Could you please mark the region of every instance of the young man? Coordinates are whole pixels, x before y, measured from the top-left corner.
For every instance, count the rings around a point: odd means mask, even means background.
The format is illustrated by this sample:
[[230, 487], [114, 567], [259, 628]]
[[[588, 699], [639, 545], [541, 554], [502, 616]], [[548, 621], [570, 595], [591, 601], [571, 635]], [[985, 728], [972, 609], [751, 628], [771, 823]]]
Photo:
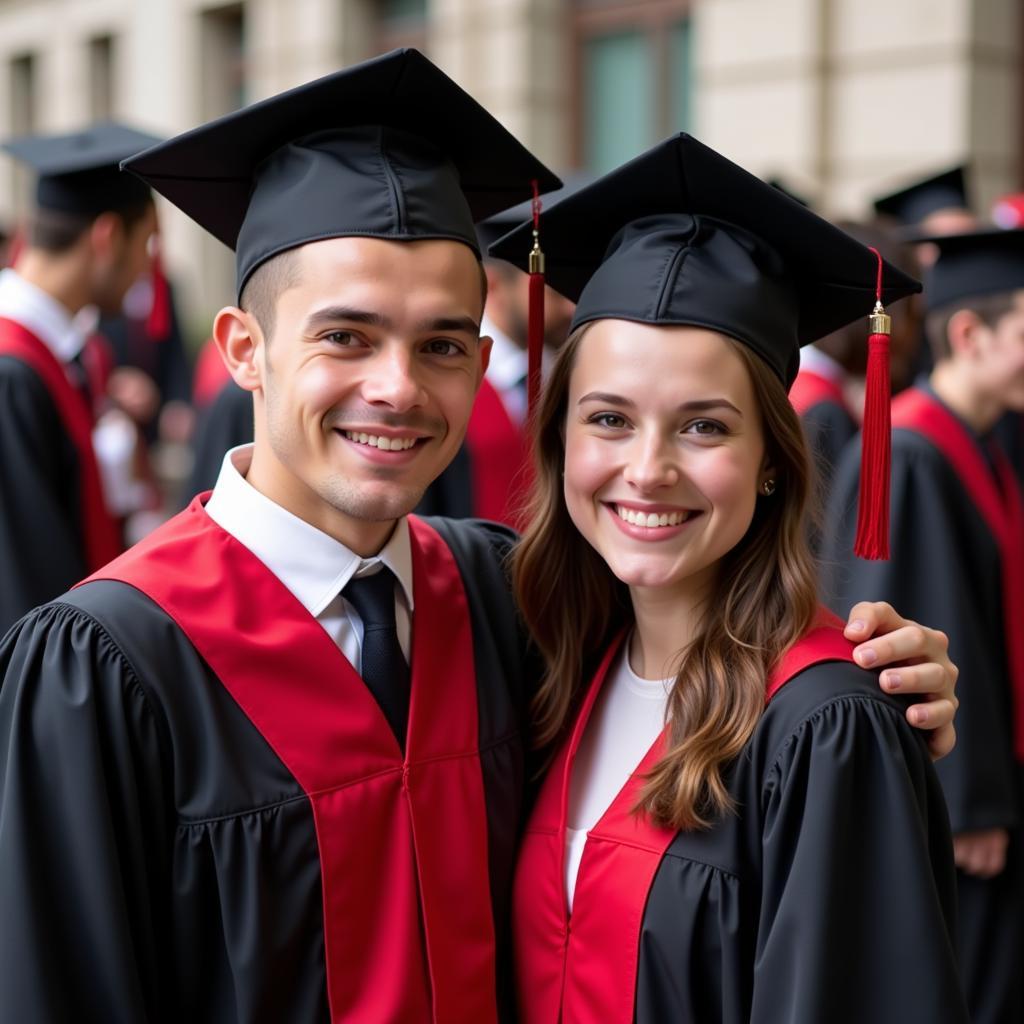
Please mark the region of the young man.
[[16, 268], [0, 271], [0, 561], [5, 566], [0, 581], [0, 634], [29, 609], [59, 594], [121, 551], [118, 528], [106, 505], [92, 436], [99, 375], [92, 375], [87, 346], [95, 322], [86, 309], [118, 310], [128, 288], [146, 265], [146, 245], [154, 226], [154, 207], [148, 186], [119, 173], [118, 162], [157, 139], [118, 125], [104, 124], [67, 136], [38, 136], [6, 142], [3, 148], [38, 171], [35, 208]]
[[972, 1020], [982, 1024], [1024, 1019], [1020, 966], [1024, 950], [1024, 877], [1021, 866], [1022, 768], [1024, 749], [1024, 501], [1005, 455], [990, 436], [997, 421], [1008, 410], [1024, 411], [1024, 231], [991, 231], [936, 240], [941, 249], [926, 289], [930, 309], [926, 323], [936, 362], [933, 372], [893, 402], [892, 557], [888, 563], [856, 561], [851, 557], [860, 451], [849, 450], [836, 476], [825, 562], [840, 562], [834, 605], [839, 608], [850, 593], [888, 600], [949, 632], [951, 653], [963, 670], [958, 749], [938, 766], [949, 806], [959, 878], [959, 936], [961, 961]]
[[[557, 181], [464, 92], [414, 51], [399, 51], [248, 108], [132, 159], [129, 165], [236, 250], [241, 302], [218, 313], [213, 333], [236, 382], [254, 396], [255, 444], [230, 454], [208, 504], [194, 505], [86, 584], [28, 617], [0, 651], [0, 984], [7, 1012], [17, 1020], [192, 1021], [489, 1022], [504, 1012], [508, 889], [524, 788], [524, 730], [531, 678], [502, 566], [512, 535], [500, 527], [406, 516], [460, 445], [490, 345], [478, 336], [484, 284], [472, 223]], [[868, 645], [879, 663], [922, 655], [944, 662], [904, 670], [941, 699], [914, 709], [929, 726], [949, 723], [952, 696], [941, 636], [917, 631], [880, 608], [857, 607], [861, 640], [882, 627], [904, 626]]]

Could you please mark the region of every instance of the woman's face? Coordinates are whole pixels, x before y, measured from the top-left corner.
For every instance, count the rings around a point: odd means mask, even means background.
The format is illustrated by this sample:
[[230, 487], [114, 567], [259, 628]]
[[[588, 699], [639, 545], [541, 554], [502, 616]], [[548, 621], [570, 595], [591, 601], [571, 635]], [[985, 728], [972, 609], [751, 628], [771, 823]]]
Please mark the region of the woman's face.
[[731, 341], [711, 330], [686, 326], [670, 327], [604, 319], [591, 324], [579, 344], [570, 378], [565, 439], [564, 496], [572, 521], [620, 580], [633, 588], [673, 588], [687, 594], [700, 593], [713, 579], [718, 561], [741, 540], [751, 522], [760, 485], [768, 476], [761, 418], [749, 373]]

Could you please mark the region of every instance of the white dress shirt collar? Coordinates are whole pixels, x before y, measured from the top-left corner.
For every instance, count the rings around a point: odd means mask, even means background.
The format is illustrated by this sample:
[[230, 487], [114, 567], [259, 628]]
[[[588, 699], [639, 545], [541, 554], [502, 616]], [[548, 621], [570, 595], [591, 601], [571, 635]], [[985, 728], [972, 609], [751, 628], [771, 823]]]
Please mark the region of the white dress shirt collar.
[[379, 563], [390, 569], [398, 581], [410, 612], [413, 608], [413, 579], [411, 545], [407, 517], [399, 519], [389, 540], [376, 557], [362, 558], [335, 539], [288, 511], [258, 491], [244, 477], [251, 461], [252, 445], [234, 448], [226, 454], [212, 495], [205, 508], [210, 517], [261, 560], [312, 615], [318, 618], [353, 576], [371, 573]]
[[0, 271], [0, 316], [16, 321], [38, 337], [61, 363], [68, 363], [79, 354], [91, 334], [95, 331], [98, 319], [95, 307], [87, 306], [74, 316], [59, 302], [46, 292], [22, 278], [15, 270], [8, 268]]

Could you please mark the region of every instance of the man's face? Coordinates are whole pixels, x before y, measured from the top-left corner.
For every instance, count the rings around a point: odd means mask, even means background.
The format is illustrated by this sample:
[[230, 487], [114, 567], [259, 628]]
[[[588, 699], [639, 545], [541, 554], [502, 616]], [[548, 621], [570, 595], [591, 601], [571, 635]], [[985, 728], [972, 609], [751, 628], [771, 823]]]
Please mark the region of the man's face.
[[149, 242], [156, 228], [155, 208], [151, 203], [143, 215], [126, 227], [125, 223], [117, 214], [105, 214], [101, 216], [114, 218], [108, 240], [94, 256], [93, 271], [92, 302], [106, 315], [120, 315], [125, 296], [132, 285], [149, 266]]
[[1000, 318], [993, 327], [982, 327], [979, 339], [977, 364], [986, 392], [999, 400], [1000, 407], [1018, 412], [1024, 412], [1024, 292], [1017, 292], [1015, 298], [1014, 307]]
[[[488, 275], [489, 282], [487, 312], [494, 324], [522, 349], [527, 348], [529, 315], [529, 275], [511, 265], [492, 261]], [[544, 346], [553, 352], [559, 349], [568, 337], [569, 328], [575, 308], [574, 304], [550, 287], [546, 287], [544, 306]]]
[[261, 490], [292, 512], [342, 540], [367, 535], [359, 524], [384, 524], [409, 512], [459, 449], [486, 365], [490, 342], [479, 338], [482, 297], [481, 274], [474, 254], [467, 246], [451, 241], [394, 242], [368, 238], [336, 238], [309, 244], [298, 250], [298, 283], [278, 295], [273, 336], [257, 347], [260, 386], [256, 393], [256, 448], [253, 461]]

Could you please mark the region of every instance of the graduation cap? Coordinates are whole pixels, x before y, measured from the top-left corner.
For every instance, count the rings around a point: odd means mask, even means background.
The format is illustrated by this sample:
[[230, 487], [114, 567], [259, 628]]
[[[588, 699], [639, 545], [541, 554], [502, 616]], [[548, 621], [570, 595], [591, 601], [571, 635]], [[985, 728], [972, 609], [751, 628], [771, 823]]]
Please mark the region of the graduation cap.
[[473, 223], [530, 197], [533, 181], [543, 193], [562, 183], [477, 102], [415, 49], [400, 49], [316, 80], [208, 123], [126, 160], [124, 165], [236, 252], [238, 294], [254, 270], [273, 255], [315, 240], [359, 235], [394, 240], [451, 239], [463, 242], [479, 253]]
[[156, 137], [114, 122], [103, 122], [71, 134], [26, 136], [4, 141], [1, 147], [37, 173], [36, 204], [39, 208], [71, 214], [95, 215], [107, 211], [116, 211], [138, 205], [149, 198], [150, 190], [143, 182], [120, 171], [119, 164], [128, 156], [159, 141]]
[[949, 236], [931, 236], [921, 240], [938, 245], [939, 255], [926, 277], [925, 298], [929, 310], [941, 309], [962, 301], [1024, 289], [1024, 229], [988, 229], [983, 231]]
[[919, 224], [928, 216], [941, 210], [952, 209], [969, 209], [965, 175], [966, 165], [958, 165], [922, 180], [916, 181], [894, 192], [876, 199], [873, 204], [877, 214], [893, 218], [909, 228]]
[[[611, 318], [663, 325], [694, 325], [721, 332], [745, 344], [766, 362], [788, 389], [797, 374], [800, 347], [872, 312], [864, 452], [872, 469], [861, 477], [885, 490], [884, 501], [869, 493], [860, 552], [887, 552], [887, 523], [876, 518], [888, 512], [888, 320], [882, 305], [921, 290], [919, 283], [882, 260], [877, 253], [690, 136], [679, 133], [544, 212], [540, 225], [548, 284], [577, 303], [572, 330], [594, 320]], [[527, 262], [534, 225], [525, 223], [491, 246], [491, 254], [522, 266]]]

